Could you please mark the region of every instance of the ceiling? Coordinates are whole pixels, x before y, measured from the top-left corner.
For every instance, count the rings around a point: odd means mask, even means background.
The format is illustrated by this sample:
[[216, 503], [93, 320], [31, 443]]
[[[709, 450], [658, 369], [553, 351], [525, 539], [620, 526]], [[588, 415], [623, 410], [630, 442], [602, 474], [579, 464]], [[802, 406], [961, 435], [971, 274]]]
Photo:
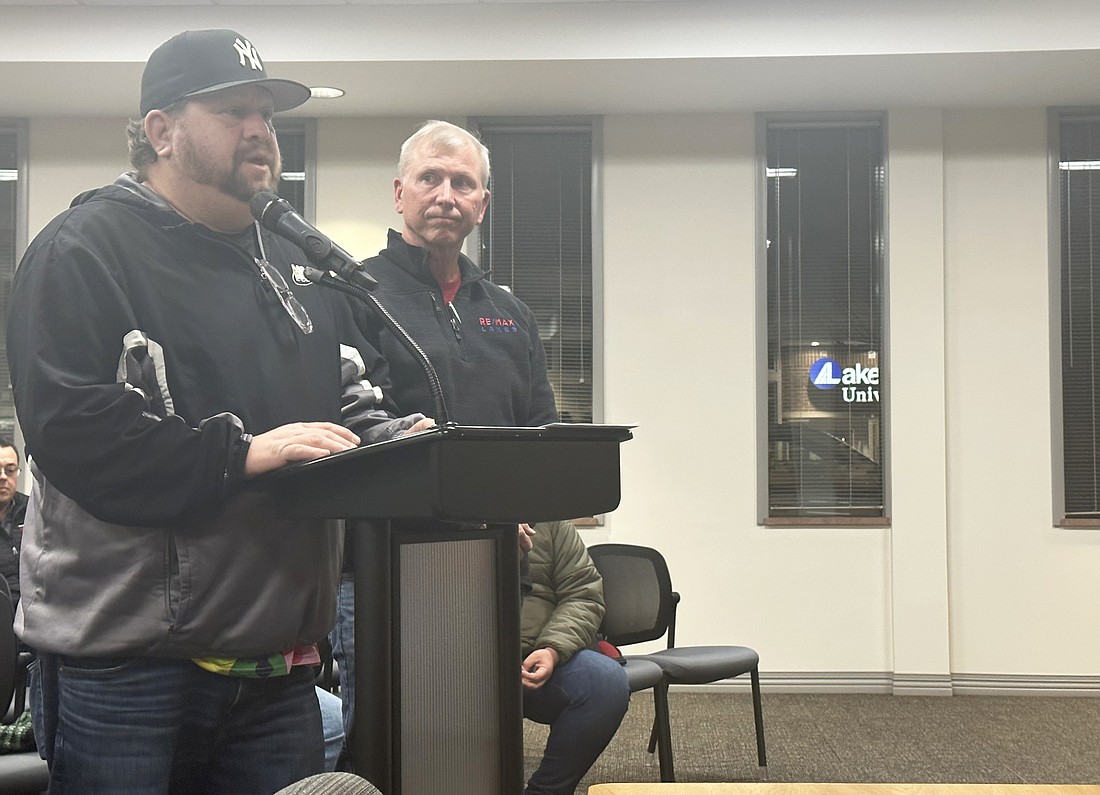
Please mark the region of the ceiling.
[[1100, 17], [1092, 0], [1051, 0], [1043, 5], [1025, 0], [925, 0], [917, 4], [879, 3], [872, 14], [863, 0], [573, 0], [564, 3], [523, 0], [283, 0], [214, 0], [202, 3], [173, 0], [0, 0], [0, 112], [0, 117], [132, 116], [144, 59], [153, 47], [177, 31], [197, 27], [231, 27], [251, 37], [266, 59], [269, 73], [314, 85], [333, 85], [347, 91], [340, 100], [312, 100], [289, 116], [430, 116], [880, 109], [902, 107], [968, 107], [1082, 105], [1100, 104]]

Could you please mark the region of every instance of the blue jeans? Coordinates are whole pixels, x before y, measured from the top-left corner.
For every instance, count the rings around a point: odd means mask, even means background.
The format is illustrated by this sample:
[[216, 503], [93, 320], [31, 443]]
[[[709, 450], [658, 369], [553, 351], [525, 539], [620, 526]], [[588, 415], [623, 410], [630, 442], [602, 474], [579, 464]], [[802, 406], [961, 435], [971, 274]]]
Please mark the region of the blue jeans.
[[51, 766], [50, 795], [112, 793], [135, 795], [191, 795], [225, 793], [265, 795], [323, 770], [322, 726], [312, 667], [298, 667], [285, 676], [258, 679], [226, 676], [205, 671], [189, 660], [142, 658], [113, 659], [64, 657], [40, 653], [32, 689], [32, 710], [41, 752]]
[[324, 764], [325, 772], [336, 772], [340, 755], [344, 746], [345, 732], [342, 714], [342, 706], [340, 697], [317, 686], [316, 691], [320, 709], [323, 729], [324, 751]]
[[343, 703], [343, 712], [345, 735], [349, 735], [354, 722], [355, 664], [355, 651], [354, 580], [352, 574], [345, 572], [341, 578], [338, 593], [336, 622], [330, 634], [330, 642], [334, 659], [338, 665], [340, 697]]
[[523, 689], [524, 716], [536, 722], [550, 725], [550, 731], [543, 757], [539, 767], [527, 783], [526, 795], [573, 795], [580, 780], [594, 763], [615, 734], [628, 707], [630, 693], [625, 672], [619, 663], [607, 656], [589, 649], [582, 649], [565, 664], [556, 668], [551, 677], [539, 690]]

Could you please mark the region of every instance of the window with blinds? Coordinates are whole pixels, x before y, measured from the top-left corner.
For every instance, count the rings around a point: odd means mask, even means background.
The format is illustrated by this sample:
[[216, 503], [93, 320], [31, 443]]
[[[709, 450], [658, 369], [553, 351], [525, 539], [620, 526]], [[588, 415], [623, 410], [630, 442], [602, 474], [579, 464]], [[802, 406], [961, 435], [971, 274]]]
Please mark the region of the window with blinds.
[[312, 189], [314, 172], [312, 159], [308, 156], [313, 144], [312, 126], [303, 120], [287, 119], [289, 120], [276, 119], [275, 123], [278, 140], [283, 160], [283, 172], [276, 191], [281, 197], [285, 199], [307, 220], [313, 219], [315, 212], [315, 203]]
[[[20, 196], [24, 174], [20, 166], [20, 127], [0, 124], [0, 328], [6, 328], [13, 277], [18, 257], [23, 246]], [[0, 435], [13, 440], [15, 427], [15, 413], [6, 354], [6, 335], [0, 334], [0, 383], [3, 387], [0, 391]]]
[[1058, 118], [1058, 175], [1061, 260], [1060, 264], [1062, 443], [1064, 490], [1064, 520], [1100, 520], [1100, 322], [1100, 111], [1089, 114], [1063, 113]]
[[561, 419], [566, 422], [593, 422], [592, 354], [592, 158], [593, 136], [591, 124], [508, 124], [483, 121], [477, 126], [481, 138], [490, 151], [492, 171], [490, 183], [491, 199], [478, 238], [479, 263], [495, 283], [509, 289], [529, 307], [535, 315], [548, 360], [549, 377]]
[[883, 406], [886, 399], [882, 340], [884, 171], [883, 123], [880, 118], [818, 121], [764, 120], [766, 201], [767, 447], [767, 496], [762, 518], [765, 524], [825, 517], [884, 517]]

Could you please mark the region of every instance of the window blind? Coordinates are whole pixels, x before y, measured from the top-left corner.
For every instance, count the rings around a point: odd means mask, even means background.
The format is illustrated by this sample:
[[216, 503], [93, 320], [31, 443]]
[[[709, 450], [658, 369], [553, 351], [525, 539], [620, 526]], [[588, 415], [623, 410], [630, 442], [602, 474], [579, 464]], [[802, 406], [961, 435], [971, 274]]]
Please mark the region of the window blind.
[[[19, 143], [17, 130], [0, 127], [0, 321], [6, 329], [13, 278], [18, 256], [18, 204], [20, 172], [18, 166]], [[0, 402], [0, 434], [11, 440], [14, 436], [15, 412], [6, 353], [6, 335], [0, 335]]]
[[550, 381], [563, 422], [592, 422], [592, 244], [591, 215], [592, 131], [588, 125], [546, 126], [483, 124], [478, 130], [492, 157], [491, 200], [479, 236], [479, 263], [496, 283], [509, 289], [533, 311], [547, 355]]
[[1063, 441], [1065, 510], [1067, 518], [1100, 518], [1100, 355], [1100, 169], [1100, 116], [1063, 115], [1059, 122], [1059, 158], [1061, 249], [1061, 316]]
[[883, 516], [882, 407], [885, 399], [882, 340], [882, 302], [884, 171], [881, 122], [860, 120], [851, 122], [770, 122], [766, 124], [768, 407], [768, 517]]
[[313, 205], [309, 202], [308, 189], [313, 185], [312, 174], [313, 163], [307, 161], [307, 129], [295, 120], [279, 120], [276, 124], [277, 135], [283, 162], [283, 173], [276, 190], [279, 195], [290, 203], [306, 219], [312, 218]]

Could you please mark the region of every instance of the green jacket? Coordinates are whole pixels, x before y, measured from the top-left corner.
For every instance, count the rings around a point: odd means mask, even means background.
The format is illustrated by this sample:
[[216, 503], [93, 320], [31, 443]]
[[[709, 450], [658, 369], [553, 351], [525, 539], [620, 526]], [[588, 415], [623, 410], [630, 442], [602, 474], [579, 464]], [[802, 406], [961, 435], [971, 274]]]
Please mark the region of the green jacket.
[[582, 540], [571, 522], [551, 522], [536, 525], [532, 549], [528, 555], [532, 590], [524, 597], [521, 615], [521, 644], [524, 657], [537, 648], [549, 647], [557, 651], [560, 665], [566, 663], [577, 651], [592, 646], [605, 612], [602, 579], [589, 556]]

